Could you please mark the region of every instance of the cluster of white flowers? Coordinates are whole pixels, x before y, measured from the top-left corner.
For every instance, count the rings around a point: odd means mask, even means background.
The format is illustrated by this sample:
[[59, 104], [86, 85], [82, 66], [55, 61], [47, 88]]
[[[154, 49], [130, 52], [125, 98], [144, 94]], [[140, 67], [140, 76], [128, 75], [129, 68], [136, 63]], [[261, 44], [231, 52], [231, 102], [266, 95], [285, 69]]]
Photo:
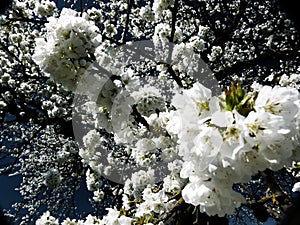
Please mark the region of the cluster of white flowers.
[[158, 23], [160, 24], [156, 25], [154, 34], [153, 39], [154, 43], [164, 43], [169, 41], [169, 39], [171, 32], [171, 26], [169, 24], [163, 23]]
[[[97, 119], [94, 123], [96, 129], [89, 132], [83, 138], [84, 147], [79, 153], [83, 160], [96, 174], [87, 173], [87, 181], [88, 189], [94, 192], [94, 199], [100, 199], [102, 195], [97, 188], [101, 185], [96, 182], [96, 177], [103, 174], [109, 176], [111, 170], [119, 163], [112, 153], [107, 154], [108, 165], [102, 164], [103, 156], [99, 148], [104, 139], [97, 130], [101, 128], [114, 135], [114, 141], [119, 145], [125, 146], [124, 151], [128, 153], [138, 166], [149, 167], [148, 171], [141, 170], [132, 174], [131, 178], [126, 180], [123, 195], [123, 210], [130, 210], [131, 202], [135, 202], [134, 218], [150, 218], [152, 213], [159, 215], [168, 211], [174, 206], [169, 200], [165, 193], [177, 194], [181, 192], [184, 201], [200, 207], [200, 211], [212, 215], [224, 216], [231, 213], [245, 201], [244, 197], [232, 189], [233, 184], [247, 181], [255, 174], [268, 168], [277, 170], [289, 164], [300, 157], [295, 150], [299, 141], [299, 94], [296, 89], [288, 87], [273, 87], [256, 85], [254, 91], [244, 95], [239, 104], [231, 108], [226, 98], [235, 91], [231, 90], [220, 96], [212, 96], [211, 90], [196, 82], [192, 88], [181, 90], [173, 97], [171, 104], [176, 110], [170, 110], [166, 105], [166, 100], [158, 89], [141, 83], [137, 78], [132, 70], [128, 69], [116, 80], [108, 79], [101, 83], [100, 92], [96, 102], [88, 102], [83, 106]], [[174, 66], [178, 70], [185, 70], [196, 46], [190, 43], [175, 46], [173, 54]], [[156, 180], [154, 171], [152, 166], [161, 161], [168, 164], [169, 174], [163, 174], [161, 190], [149, 194]], [[114, 209], [110, 209], [111, 216], [106, 217], [105, 224], [122, 223], [118, 220], [129, 222], [128, 218], [123, 217]], [[212, 48], [215, 58], [223, 52], [218, 48]], [[184, 58], [180, 63], [176, 62], [180, 57]], [[144, 120], [145, 124], [139, 120]]]
[[[123, 201], [123, 210], [133, 210], [134, 213], [132, 217], [135, 224], [152, 224], [152, 222], [156, 221], [155, 225], [156, 224], [165, 224], [161, 221], [157, 223], [157, 218], [171, 211], [177, 204], [177, 200], [169, 197], [173, 196], [169, 194], [176, 190], [178, 191], [182, 185], [178, 187], [179, 189], [172, 187], [172, 189], [163, 187], [161, 190], [154, 184], [150, 176], [146, 181], [146, 175], [145, 171], [138, 171], [132, 178], [132, 179], [127, 181], [124, 188]], [[142, 176], [142, 185], [141, 182], [141, 178], [137, 179], [137, 175]], [[174, 181], [180, 182], [180, 177], [178, 180], [174, 179]], [[131, 207], [135, 204], [134, 208]], [[148, 170], [147, 174], [150, 172]]]
[[143, 191], [143, 202], [137, 205], [135, 216], [139, 218], [143, 217], [149, 220], [152, 216], [153, 213], [160, 215], [169, 211], [170, 208], [175, 204], [176, 200], [174, 199], [169, 201], [169, 199], [165, 193], [164, 189], [157, 192], [158, 193], [153, 193], [152, 189], [150, 188], [145, 188]]
[[120, 215], [120, 213], [118, 210], [109, 208], [108, 210], [108, 214], [101, 219], [101, 220], [95, 216], [89, 215], [84, 219], [86, 220], [78, 220], [67, 218], [63, 221], [60, 224], [58, 220], [51, 216], [49, 211], [47, 211], [37, 220], [35, 224], [38, 225], [90, 225], [97, 225], [95, 224], [104, 225], [131, 225], [131, 223], [132, 219], [123, 215]]
[[173, 0], [155, 0], [153, 4], [152, 9], [155, 14], [156, 19], [160, 18], [163, 11], [167, 8], [171, 6], [174, 6], [174, 2], [176, 1]]
[[95, 130], [91, 130], [85, 135], [83, 140], [84, 144], [84, 148], [80, 148], [79, 154], [82, 158], [83, 162], [90, 166], [92, 170], [97, 172], [98, 174], [102, 174], [103, 172], [103, 165], [100, 160], [101, 154], [97, 148], [99, 147], [101, 141], [100, 136], [100, 134]]
[[[136, 163], [142, 166], [146, 166], [153, 165], [159, 158], [165, 161], [169, 161], [173, 157], [172, 154], [176, 153], [176, 147], [169, 137], [165, 136], [165, 123], [163, 118], [157, 116], [157, 112], [163, 113], [166, 109], [165, 100], [161, 95], [159, 91], [153, 87], [146, 86], [136, 91], [130, 92], [123, 91], [115, 103], [112, 121], [115, 134], [115, 140], [119, 143], [126, 144], [131, 150], [132, 157], [135, 159]], [[147, 123], [148, 124], [136, 124], [132, 114], [132, 107], [135, 103], [137, 111]], [[160, 154], [163, 157], [159, 157]]]
[[289, 76], [285, 74], [280, 77], [279, 84], [282, 86], [286, 86], [293, 87], [297, 89], [299, 89], [300, 87], [300, 74], [298, 74], [294, 73]]
[[[261, 86], [258, 88], [259, 92], [254, 92], [244, 95], [244, 102], [249, 101], [251, 110], [247, 113], [239, 112], [237, 108], [229, 110], [226, 104], [226, 95], [217, 97], [211, 95], [211, 90], [196, 82], [191, 89], [184, 90], [173, 97], [172, 104], [177, 110], [166, 112], [162, 112], [158, 115], [152, 110], [144, 117], [149, 125], [156, 129], [161, 128], [166, 130], [172, 135], [172, 139], [164, 138], [160, 143], [175, 149], [176, 147], [166, 143], [178, 139], [178, 154], [182, 160], [171, 158], [167, 160], [170, 173], [164, 177], [162, 189], [158, 192], [149, 194], [155, 180], [153, 170], [149, 169], [148, 172], [142, 170], [133, 174], [125, 183], [123, 198], [123, 209], [129, 209], [130, 201], [140, 199], [141, 203], [136, 205], [135, 218], [151, 218], [151, 213], [160, 214], [169, 210], [168, 205], [172, 208], [173, 203], [168, 201], [165, 193], [174, 193], [181, 190], [183, 198], [186, 202], [200, 207], [200, 212], [205, 212], [209, 215], [220, 215], [231, 214], [244, 200], [243, 196], [232, 189], [233, 184], [248, 181], [252, 175], [267, 168], [277, 170], [289, 164], [300, 155], [295, 151], [297, 146], [299, 133], [297, 129], [299, 125], [299, 92], [294, 88]], [[135, 145], [132, 149], [132, 154], [137, 160], [157, 148], [157, 141], [163, 137], [148, 136], [147, 138], [138, 138], [138, 133], [132, 133], [132, 137], [136, 140]], [[130, 95], [132, 102], [136, 102], [140, 95], [136, 92]], [[129, 136], [125, 135], [121, 140], [127, 142]], [[226, 93], [229, 95], [234, 91], [230, 90]], [[122, 104], [127, 101], [117, 101]], [[145, 114], [143, 106], [141, 111]], [[96, 142], [90, 146], [96, 146]]]
[[[161, 159], [168, 164], [170, 173], [163, 176], [162, 193], [175, 193], [181, 190], [183, 198], [186, 202], [200, 207], [200, 211], [212, 215], [224, 216], [231, 213], [245, 201], [244, 197], [232, 189], [233, 184], [237, 183], [246, 182], [255, 174], [268, 168], [276, 170], [288, 165], [296, 158], [300, 157], [297, 153], [299, 118], [299, 92], [294, 88], [277, 86], [273, 88], [268, 86], [256, 85], [253, 92], [246, 93], [237, 105], [230, 106], [231, 102], [227, 98], [235, 92], [230, 89], [221, 96], [212, 96], [211, 90], [196, 82], [192, 88], [181, 90], [173, 97], [171, 104], [176, 109], [168, 111], [164, 102], [167, 100], [161, 97], [161, 92], [155, 88], [147, 86], [137, 89], [134, 84], [140, 85], [139, 81], [135, 79], [133, 73], [129, 71], [117, 82], [108, 81], [107, 88], [102, 88], [99, 102], [93, 105], [93, 110], [105, 106], [108, 122], [111, 128], [106, 131], [113, 132], [116, 143], [125, 146], [125, 150], [139, 166], [149, 166], [148, 172], [142, 170], [133, 174], [125, 183], [123, 201], [123, 208], [129, 209], [129, 202], [138, 199], [143, 202], [135, 207], [142, 209], [136, 211], [136, 217], [147, 216], [154, 207], [141, 195], [146, 187], [150, 188], [155, 182], [154, 171], [150, 168]], [[104, 168], [101, 161], [100, 153], [97, 149], [102, 139], [96, 130], [92, 130], [84, 138], [85, 149], [80, 150], [80, 155], [89, 166], [99, 174], [117, 165], [119, 161], [114, 159], [112, 154], [108, 155], [110, 165]], [[133, 110], [134, 104], [136, 108], [135, 113], [139, 113], [148, 125], [137, 123]], [[101, 125], [104, 121], [98, 121], [99, 127], [106, 128]], [[125, 84], [122, 90], [118, 82]], [[162, 208], [167, 206], [163, 204]]]
[[35, 53], [32, 57], [35, 62], [39, 65], [43, 72], [48, 73], [53, 80], [59, 83], [63, 84], [63, 86], [70, 90], [75, 90], [78, 81], [86, 69], [94, 59], [93, 60], [93, 55], [97, 46], [101, 40], [101, 36], [98, 32], [98, 27], [95, 26], [94, 22], [86, 20], [85, 18], [78, 16], [77, 12], [73, 10], [64, 8], [61, 13], [59, 18], [49, 17], [48, 22], [45, 26], [47, 32], [45, 38], [37, 38], [36, 41]]
[[[136, 88], [142, 85], [134, 75], [132, 71], [130, 69], [119, 78], [122, 80], [107, 81], [102, 87], [96, 103], [90, 101], [82, 105], [85, 111], [83, 120], [88, 121], [87, 115], [92, 115], [93, 119], [90, 124], [97, 129], [104, 129], [106, 132], [114, 134], [114, 141], [118, 144], [126, 147], [125, 151], [130, 153], [130, 158], [134, 160], [137, 165], [142, 166], [151, 166], [156, 165], [157, 161], [168, 162], [176, 158], [177, 154], [176, 142], [166, 135], [166, 125], [163, 111], [166, 111], [166, 100], [157, 88], [146, 85], [140, 89]], [[102, 175], [105, 170], [109, 172], [110, 168], [115, 168], [120, 162], [110, 157], [105, 167], [102, 163], [103, 155], [99, 150], [99, 143], [101, 142], [100, 133], [95, 130], [91, 130], [83, 138], [84, 147], [78, 152], [85, 162], [95, 171]], [[119, 83], [126, 84], [121, 90]], [[136, 121], [138, 115], [142, 121]], [[158, 116], [158, 111], [162, 116]]]
[[127, 179], [125, 183], [124, 189], [124, 193], [130, 196], [134, 196], [135, 199], [139, 199], [141, 196], [142, 191], [149, 185], [154, 184], [154, 170], [152, 169], [148, 169], [148, 171], [142, 170], [139, 171], [132, 174], [131, 179]]
[[219, 46], [213, 46], [211, 52], [212, 53], [208, 55], [208, 59], [211, 61], [215, 61], [222, 53], [223, 52], [221, 47]]
[[105, 216], [103, 218], [100, 222], [99, 224], [102, 225], [131, 225], [131, 222], [133, 219], [129, 217], [127, 217], [123, 215], [120, 216], [120, 211], [119, 211], [116, 209], [109, 208], [108, 210], [108, 214]]
[[39, 17], [49, 16], [53, 15], [53, 11], [57, 10], [56, 9], [56, 4], [53, 2], [49, 0], [39, 0], [41, 1], [36, 1], [35, 7], [34, 11], [36, 15], [41, 16]]
[[[66, 218], [68, 203], [61, 206], [56, 199], [69, 192], [69, 198], [76, 188], [67, 185], [69, 180], [86, 178], [87, 189], [95, 194], [93, 199], [97, 204], [106, 207], [101, 201], [111, 194], [117, 200], [123, 193], [123, 206], [121, 210], [108, 209], [108, 215], [101, 219], [90, 215], [84, 220], [65, 219], [61, 225], [81, 224], [100, 224], [124, 225], [131, 224], [163, 224], [164, 215], [177, 214], [176, 209], [172, 211], [175, 201], [190, 203], [209, 215], [222, 215], [231, 213], [244, 201], [243, 197], [232, 189], [232, 184], [249, 181], [251, 175], [267, 168], [277, 170], [300, 159], [295, 149], [299, 144], [299, 93], [299, 72], [293, 66], [297, 60], [279, 60], [280, 66], [272, 65], [275, 69], [270, 73], [266, 65], [255, 65], [253, 69], [243, 67], [243, 63], [261, 57], [265, 59], [269, 52], [290, 52], [291, 59], [295, 56], [297, 38], [292, 21], [286, 19], [282, 12], [275, 13], [278, 7], [273, 7], [272, 1], [255, 1], [240, 8], [239, 1], [227, 2], [224, 10], [220, 1], [179, 1], [175, 0], [131, 1], [121, 0], [93, 1], [93, 9], [87, 2], [42, 0], [14, 0], [7, 15], [0, 15], [1, 28], [0, 71], [0, 86], [4, 88], [0, 101], [0, 118], [4, 126], [0, 133], [12, 133], [2, 137], [5, 149], [9, 149], [7, 156], [19, 156], [26, 159], [21, 161], [23, 180], [20, 193], [28, 199], [36, 199], [15, 208], [28, 210], [29, 214], [21, 224], [27, 224], [40, 206], [46, 202], [35, 191], [44, 189], [54, 194], [47, 203], [53, 210], [60, 209], [59, 215]], [[224, 85], [233, 74], [227, 73], [238, 67], [242, 68], [240, 75], [242, 83], [249, 85], [253, 77], [263, 79], [267, 74], [272, 74], [265, 81], [275, 81], [286, 87], [291, 86], [295, 88], [265, 87], [257, 83], [253, 85], [253, 92], [246, 95], [231, 108], [226, 95], [212, 97], [211, 91], [196, 83], [193, 88], [187, 90], [196, 80], [195, 71], [202, 76], [203, 67], [196, 65], [200, 56], [204, 56], [217, 77], [224, 78], [220, 83]], [[56, 133], [73, 137], [66, 121], [70, 120], [70, 107], [73, 94], [64, 89], [74, 91], [82, 76], [94, 61], [115, 76], [85, 86], [86, 91], [97, 93], [96, 99], [91, 99], [77, 109], [87, 112], [82, 119], [84, 132], [93, 127], [79, 142], [84, 144], [79, 152], [69, 145], [72, 139], [56, 138]], [[152, 58], [153, 52], [161, 58], [153, 63], [144, 62], [144, 67], [117, 61], [116, 46], [133, 46], [135, 40], [152, 40], [157, 50], [146, 51]], [[124, 171], [125, 190], [117, 190], [101, 181], [103, 175], [107, 177], [116, 166], [124, 170], [132, 165], [147, 168], [129, 175]], [[162, 86], [156, 89], [140, 81], [154, 76], [155, 82], [170, 81], [165, 83], [172, 91], [182, 86], [186, 89], [175, 96], [172, 102], [164, 96], [166, 92]], [[59, 224], [47, 211], [36, 224]], [[49, 132], [44, 127], [49, 121], [56, 128], [40, 141], [40, 133]], [[160, 50], [170, 42], [174, 42], [171, 59], [168, 51]], [[20, 140], [31, 143], [15, 148], [19, 141], [13, 141], [20, 133]], [[233, 19], [243, 13], [238, 24], [228, 24], [228, 18]], [[38, 130], [25, 131], [20, 125], [24, 123], [29, 127], [42, 127]], [[221, 32], [227, 30], [233, 34], [231, 40]], [[36, 37], [36, 47], [34, 52], [31, 45]], [[295, 183], [293, 191], [299, 190], [299, 183]], [[49, 77], [60, 85], [44, 80]], [[67, 5], [80, 11], [65, 9]], [[32, 65], [32, 58], [40, 68]], [[118, 68], [126, 69], [122, 75]], [[171, 62], [165, 62], [166, 54]], [[58, 147], [52, 154], [53, 146]], [[45, 16], [48, 21], [44, 27]]]
[[[184, 160], [180, 174], [181, 178], [189, 178], [189, 182], [182, 191], [183, 198], [187, 202], [200, 207], [201, 212], [205, 212], [209, 215], [217, 215], [222, 216], [233, 213], [234, 209], [240, 205], [244, 200], [242, 196], [232, 190], [233, 183], [247, 182], [252, 175], [267, 168], [277, 170], [292, 163], [294, 158], [300, 158], [296, 150], [298, 142], [299, 131], [297, 131], [299, 124], [299, 94], [296, 89], [285, 87], [275, 87], [263, 86], [258, 94], [251, 111], [245, 115], [241, 115], [237, 110], [227, 110], [225, 103], [226, 96], [216, 97], [211, 97], [211, 90], [196, 82], [192, 88], [174, 96], [172, 103], [176, 108], [176, 112], [167, 124], [168, 130], [179, 138], [179, 154]], [[247, 94], [245, 98], [254, 100], [254, 92], [252, 96]]]
[[99, 175], [96, 173], [90, 171], [90, 169], [88, 169], [86, 173], [86, 177], [87, 189], [90, 191], [96, 191], [102, 183], [103, 182], [99, 181]]
[[43, 225], [47, 224], [52, 225], [59, 225], [58, 219], [55, 219], [55, 218], [51, 216], [49, 211], [48, 211], [44, 213], [43, 214], [36, 222], [36, 225]]
[[84, 14], [86, 19], [89, 20], [91, 20], [97, 22], [103, 22], [103, 15], [102, 11], [97, 9], [94, 7], [90, 8], [92, 9], [88, 9], [86, 13], [82, 13]]
[[171, 172], [164, 178], [163, 183], [163, 190], [164, 190], [168, 193], [176, 193], [181, 190], [186, 183], [186, 179], [181, 178], [180, 176], [180, 172], [182, 168], [182, 160], [181, 160], [176, 159], [171, 162], [168, 163], [168, 170]]
[[166, 9], [167, 7], [175, 5], [174, 4], [174, 0], [155, 0], [153, 4], [153, 8], [152, 6], [153, 11], [161, 11]]

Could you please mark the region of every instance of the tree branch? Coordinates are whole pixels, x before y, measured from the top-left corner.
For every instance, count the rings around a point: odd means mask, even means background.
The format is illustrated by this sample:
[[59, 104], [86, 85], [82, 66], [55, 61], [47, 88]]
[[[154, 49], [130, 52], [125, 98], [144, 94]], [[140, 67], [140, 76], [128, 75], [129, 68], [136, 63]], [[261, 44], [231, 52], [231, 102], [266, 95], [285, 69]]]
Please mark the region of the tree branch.
[[131, 11], [133, 5], [133, 1], [135, 0], [127, 0], [128, 4], [128, 7], [126, 17], [126, 22], [124, 31], [122, 39], [122, 44], [125, 44], [126, 42], [126, 36], [128, 32], [129, 28], [129, 24]]
[[173, 43], [174, 41], [174, 37], [176, 29], [176, 25], [177, 15], [179, 4], [178, 0], [175, 0], [174, 5], [175, 6], [171, 8], [172, 16], [171, 31], [170, 37], [169, 41]]

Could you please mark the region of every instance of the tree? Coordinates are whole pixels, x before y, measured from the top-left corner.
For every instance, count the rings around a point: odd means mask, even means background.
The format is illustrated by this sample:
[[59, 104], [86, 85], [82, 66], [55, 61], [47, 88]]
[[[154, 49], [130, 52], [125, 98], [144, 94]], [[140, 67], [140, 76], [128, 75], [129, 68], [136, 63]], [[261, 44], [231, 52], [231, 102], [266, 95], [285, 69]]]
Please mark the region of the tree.
[[[5, 212], [19, 224], [59, 224], [58, 220], [65, 224], [197, 224], [241, 224], [264, 222], [269, 218], [280, 221], [293, 203], [293, 185], [298, 182], [299, 160], [298, 148], [299, 144], [299, 36], [296, 20], [287, 8], [278, 0], [234, 0], [230, 1], [164, 0], [142, 1], [135, 0], [109, 1], [15, 0], [1, 8], [0, 53], [0, 88], [1, 175], [19, 175], [23, 177], [19, 190], [24, 200], [15, 204], [14, 211]], [[92, 207], [84, 212], [77, 209], [81, 204], [76, 196], [84, 191]]]

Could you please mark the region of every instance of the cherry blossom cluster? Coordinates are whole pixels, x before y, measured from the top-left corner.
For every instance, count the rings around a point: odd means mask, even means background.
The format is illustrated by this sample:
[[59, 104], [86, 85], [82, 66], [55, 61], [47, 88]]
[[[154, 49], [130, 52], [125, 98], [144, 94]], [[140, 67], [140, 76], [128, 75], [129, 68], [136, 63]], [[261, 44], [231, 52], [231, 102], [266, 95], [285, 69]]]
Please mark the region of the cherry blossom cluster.
[[[201, 219], [204, 214], [221, 216], [242, 212], [246, 207], [248, 217], [253, 217], [249, 210], [257, 199], [266, 197], [263, 189], [270, 185], [262, 179], [256, 184], [252, 175], [262, 176], [264, 169], [272, 169], [277, 176], [280, 169], [300, 161], [298, 152], [299, 140], [299, 53], [299, 39], [293, 21], [283, 13], [275, 0], [257, 1], [234, 0], [230, 1], [206, 0], [199, 1], [161, 0], [142, 1], [132, 0], [92, 1], [64, 0], [13, 0], [11, 6], [0, 18], [0, 90], [0, 118], [1, 122], [0, 137], [1, 148], [0, 156], [14, 165], [1, 164], [0, 174], [21, 175], [23, 179], [18, 190], [25, 201], [14, 204], [14, 211], [6, 214], [22, 224], [28, 224], [40, 216], [40, 209], [50, 210], [35, 222], [39, 224], [101, 224], [110, 225], [144, 224], [151, 225], [174, 224], [178, 214], [184, 214]], [[125, 56], [123, 61], [118, 61], [119, 53], [116, 49], [121, 46], [132, 46], [140, 40], [150, 40], [154, 45], [154, 51], [145, 51], [152, 60], [136, 65]], [[89, 199], [94, 211], [84, 219], [78, 215], [74, 197], [86, 180], [87, 191], [93, 192]], [[92, 94], [91, 99], [79, 98], [73, 112], [80, 112], [83, 137], [79, 139], [72, 131], [72, 108], [77, 90]], [[207, 67], [225, 89], [234, 80], [249, 92], [244, 91], [237, 85], [233, 85], [220, 96], [216, 96], [212, 87], [202, 83]], [[106, 70], [112, 76], [94, 77], [92, 65], [95, 61], [101, 68], [100, 74]], [[273, 217], [281, 206], [265, 201], [264, 206]], [[300, 174], [293, 174], [300, 169], [296, 166], [288, 169], [287, 176], [297, 179]], [[288, 191], [290, 183], [280, 180], [280, 185]], [[245, 193], [242, 186], [250, 184], [252, 193]], [[293, 191], [299, 191], [299, 183], [295, 183]], [[78, 90], [78, 83], [86, 83]], [[198, 63], [201, 57], [206, 64]], [[235, 211], [243, 202], [245, 206]], [[105, 209], [108, 214], [102, 218]]]
[[[177, 142], [178, 154], [179, 159], [169, 160], [168, 166], [169, 174], [165, 176], [161, 188], [155, 184], [154, 171], [150, 169], [146, 171], [142, 170], [132, 174], [131, 178], [126, 180], [123, 195], [123, 207], [120, 212], [110, 208], [108, 215], [98, 222], [102, 224], [140, 224], [141, 220], [145, 224], [164, 224], [158, 219], [163, 215], [171, 210], [179, 203], [171, 197], [181, 192], [184, 201], [199, 207], [200, 211], [212, 215], [224, 216], [226, 214], [230, 214], [245, 201], [244, 197], [232, 189], [235, 183], [247, 182], [253, 175], [268, 168], [276, 170], [289, 165], [295, 160], [299, 160], [300, 155], [297, 150], [299, 143], [299, 120], [300, 98], [298, 90], [290, 87], [271, 86], [260, 86], [257, 91], [246, 93], [238, 86], [234, 85], [221, 96], [212, 96], [211, 90], [196, 82], [190, 89], [185, 89], [175, 94], [171, 102], [175, 109], [160, 113], [158, 117], [154, 112], [147, 119], [151, 125], [151, 117], [160, 118], [161, 124]], [[93, 139], [95, 143], [90, 147], [95, 148], [97, 139]], [[146, 145], [141, 149], [147, 149]]]
[[[91, 120], [95, 129], [90, 130], [83, 138], [83, 147], [78, 151], [83, 160], [96, 174], [87, 174], [88, 189], [94, 192], [95, 199], [99, 194], [94, 186], [99, 186], [93, 176], [110, 176], [114, 168], [121, 163], [121, 157], [116, 157], [116, 153], [127, 156], [123, 166], [130, 163], [143, 167], [150, 167], [148, 171], [140, 170], [126, 177], [123, 192], [123, 208], [125, 216], [128, 210], [131, 219], [124, 219], [124, 215], [114, 209], [109, 209], [109, 216], [104, 217], [102, 221], [109, 224], [114, 222], [124, 224], [132, 222], [137, 223], [159, 222], [159, 217], [173, 208], [176, 204], [172, 196], [180, 193], [184, 201], [200, 208], [200, 211], [212, 215], [222, 216], [233, 213], [245, 200], [243, 196], [232, 189], [234, 184], [246, 182], [255, 174], [268, 168], [276, 170], [288, 165], [294, 160], [300, 158], [297, 154], [299, 109], [299, 95], [298, 90], [288, 87], [257, 86], [256, 90], [247, 94], [239, 87], [234, 86], [221, 96], [212, 96], [212, 91], [196, 81], [191, 88], [179, 91], [171, 100], [171, 107], [167, 107], [167, 100], [158, 88], [143, 84], [133, 70], [128, 69], [115, 79], [103, 79], [100, 83], [101, 89], [96, 102], [90, 101], [83, 105], [86, 115], [94, 115]], [[69, 46], [59, 60], [64, 60], [66, 56], [73, 65], [76, 60], [92, 60], [90, 53], [95, 54], [95, 58], [104, 69], [114, 67], [112, 57], [105, 43], [99, 43], [97, 50], [95, 41], [100, 41], [96, 28], [91, 31], [85, 28], [76, 32], [75, 37], [87, 36], [85, 43], [94, 43], [82, 50], [85, 54], [81, 55], [72, 47], [67, 44], [73, 37], [69, 36], [61, 46]], [[172, 56], [174, 70], [185, 73], [196, 51], [205, 51], [207, 47], [205, 37], [209, 29], [201, 25], [197, 34], [186, 43], [176, 44]], [[168, 7], [173, 6], [174, 1], [155, 1], [152, 8], [157, 21], [152, 38], [155, 46], [164, 46], [169, 40], [171, 33], [171, 25], [158, 20], [161, 16], [170, 17]], [[55, 77], [56, 71], [48, 71], [56, 82], [60, 82], [70, 90], [74, 89], [82, 73], [87, 71], [87, 64], [80, 64], [75, 71], [69, 66], [58, 76], [65, 75], [64, 80]], [[155, 172], [151, 167], [162, 161], [168, 166], [168, 173], [163, 176], [162, 188], [155, 185]], [[107, 149], [107, 164], [103, 163], [103, 151], [108, 141], [103, 132], [113, 134], [113, 140], [119, 148]], [[208, 60], [213, 62], [223, 55], [221, 46], [213, 46], [207, 56]], [[182, 32], [179, 28], [174, 31], [173, 41], [182, 39]], [[161, 77], [166, 72], [166, 68], [159, 66]], [[50, 33], [64, 32], [55, 27]], [[43, 62], [35, 60], [43, 70]], [[78, 23], [71, 26], [86, 27]], [[112, 36], [116, 34], [117, 30], [111, 30]], [[77, 16], [78, 20], [84, 24], [83, 19]], [[65, 15], [64, 9], [59, 19]], [[107, 221], [108, 217], [116, 220]], [[75, 18], [76, 12], [70, 15]], [[144, 11], [150, 7], [144, 6]], [[64, 28], [69, 32], [74, 32]]]
[[54, 81], [62, 84], [69, 90], [75, 90], [78, 81], [86, 69], [93, 60], [96, 47], [100, 44], [101, 38], [98, 27], [91, 21], [85, 19], [85, 18], [78, 16], [78, 12], [71, 9], [64, 8], [61, 13], [59, 18], [51, 17], [48, 18], [48, 23], [46, 23], [46, 33], [45, 37], [36, 39], [36, 43], [35, 52], [32, 58], [40, 67], [42, 71], [50, 75], [50, 76]]
[[236, 106], [232, 107], [231, 95], [242, 91], [237, 89], [228, 91], [225, 96], [216, 97], [211, 95], [211, 91], [197, 82], [191, 89], [183, 91], [174, 97], [172, 103], [176, 108], [176, 112], [167, 125], [169, 131], [178, 137], [178, 154], [182, 157], [183, 163], [179, 176], [190, 179], [188, 183], [182, 190], [182, 195], [185, 201], [199, 207], [201, 212], [205, 212], [209, 215], [217, 215], [222, 216], [233, 213], [235, 208], [244, 202], [244, 197], [232, 190], [233, 184], [247, 182], [255, 174], [268, 168], [277, 170], [285, 166], [291, 165], [292, 161], [299, 158], [298, 148], [299, 142], [299, 93], [297, 89], [286, 87], [277, 87], [264, 86], [256, 93], [246, 94]]
[[85, 220], [77, 220], [68, 218], [66, 219], [61, 223], [56, 219], [52, 216], [51, 216], [49, 211], [45, 212], [36, 222], [36, 225], [46, 225], [44, 224], [51, 225], [60, 225], [58, 224], [65, 225], [92, 225], [96, 224], [105, 225], [109, 224], [124, 225], [130, 225], [132, 219], [128, 217], [124, 216], [119, 217], [120, 212], [115, 209], [110, 209], [107, 215], [101, 220], [96, 217], [89, 215], [87, 216]]
[[[96, 102], [88, 101], [79, 107], [83, 110], [83, 119], [94, 128], [86, 133], [83, 139], [83, 146], [80, 150], [79, 154], [90, 167], [100, 175], [104, 174], [108, 176], [114, 168], [121, 164], [119, 157], [113, 157], [117, 153], [107, 148], [107, 140], [104, 135], [99, 139], [101, 132], [113, 133], [113, 139], [116, 145], [121, 146], [116, 151], [123, 155], [127, 155], [127, 159], [138, 166], [146, 167], [155, 165], [159, 162], [164, 163], [166, 168], [168, 162], [174, 160], [177, 156], [177, 152], [176, 141], [169, 136], [166, 136], [165, 118], [159, 117], [156, 113], [161, 111], [161, 115], [167, 110], [166, 99], [157, 88], [147, 85], [143, 87], [141, 82], [131, 69], [123, 74], [119, 80], [111, 81], [109, 78], [103, 85]], [[122, 179], [125, 181], [129, 177]], [[123, 84], [123, 87], [119, 84]]]

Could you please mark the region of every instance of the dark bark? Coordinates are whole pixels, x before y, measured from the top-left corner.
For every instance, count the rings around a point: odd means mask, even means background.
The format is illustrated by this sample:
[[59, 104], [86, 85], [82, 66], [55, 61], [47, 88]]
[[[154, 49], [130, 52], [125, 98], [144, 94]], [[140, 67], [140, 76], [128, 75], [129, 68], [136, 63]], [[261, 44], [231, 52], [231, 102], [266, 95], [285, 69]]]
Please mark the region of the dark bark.
[[0, 14], [4, 14], [7, 8], [10, 7], [12, 1], [10, 0], [1, 0], [0, 5]]
[[281, 222], [281, 224], [279, 225], [299, 225], [300, 223], [300, 216], [299, 212], [300, 208], [300, 195], [298, 195], [298, 196], [294, 202], [293, 202], [292, 206], [287, 209], [286, 214]]

